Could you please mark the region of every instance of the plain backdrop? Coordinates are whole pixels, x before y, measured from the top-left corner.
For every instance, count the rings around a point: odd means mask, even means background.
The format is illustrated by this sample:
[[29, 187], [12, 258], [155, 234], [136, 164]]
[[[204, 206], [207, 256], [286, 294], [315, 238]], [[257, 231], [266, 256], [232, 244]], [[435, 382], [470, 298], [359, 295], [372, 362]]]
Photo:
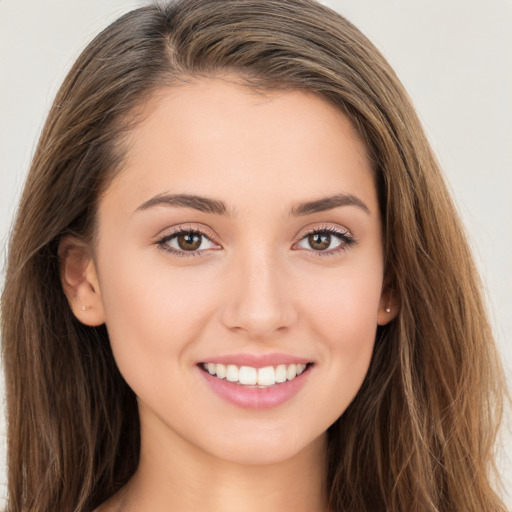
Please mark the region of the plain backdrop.
[[[488, 300], [497, 339], [503, 356], [508, 378], [512, 383], [512, 22], [512, 1], [508, 0], [334, 0], [323, 2], [343, 14], [364, 32], [387, 57], [410, 94], [444, 170], [463, 219], [488, 291]], [[27, 169], [46, 115], [59, 85], [80, 51], [98, 31], [123, 13], [147, 2], [119, 0], [0, 0], [0, 264], [3, 269], [8, 234]], [[505, 480], [505, 500], [512, 509], [512, 437], [509, 417], [503, 432], [503, 447], [500, 451], [500, 468]], [[0, 507], [5, 485], [5, 430], [3, 408], [0, 412]], [[3, 397], [3, 380], [0, 391]]]

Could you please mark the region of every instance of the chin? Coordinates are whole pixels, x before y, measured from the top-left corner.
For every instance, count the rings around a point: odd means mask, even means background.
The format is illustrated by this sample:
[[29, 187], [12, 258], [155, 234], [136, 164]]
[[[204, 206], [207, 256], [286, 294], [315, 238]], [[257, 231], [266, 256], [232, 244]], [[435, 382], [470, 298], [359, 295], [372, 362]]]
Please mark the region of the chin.
[[310, 454], [310, 450], [316, 450], [320, 453], [325, 450], [326, 432], [322, 432], [318, 435], [309, 435], [274, 429], [270, 431], [256, 428], [251, 432], [247, 432], [242, 435], [239, 431], [234, 435], [225, 437], [210, 445], [209, 450], [211, 455], [231, 463], [245, 465], [263, 466], [284, 463], [306, 453]]

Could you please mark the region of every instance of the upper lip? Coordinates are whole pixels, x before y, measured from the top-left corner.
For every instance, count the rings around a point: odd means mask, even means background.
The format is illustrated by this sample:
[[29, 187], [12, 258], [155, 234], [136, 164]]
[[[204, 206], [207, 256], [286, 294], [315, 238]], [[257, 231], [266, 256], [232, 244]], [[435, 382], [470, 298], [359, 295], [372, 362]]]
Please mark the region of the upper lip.
[[256, 368], [260, 368], [270, 366], [276, 366], [282, 364], [307, 364], [312, 362], [311, 360], [301, 357], [288, 354], [278, 353], [273, 353], [260, 355], [254, 354], [243, 353], [241, 354], [232, 354], [207, 358], [201, 361], [201, 363], [209, 363], [242, 366], [248, 366]]

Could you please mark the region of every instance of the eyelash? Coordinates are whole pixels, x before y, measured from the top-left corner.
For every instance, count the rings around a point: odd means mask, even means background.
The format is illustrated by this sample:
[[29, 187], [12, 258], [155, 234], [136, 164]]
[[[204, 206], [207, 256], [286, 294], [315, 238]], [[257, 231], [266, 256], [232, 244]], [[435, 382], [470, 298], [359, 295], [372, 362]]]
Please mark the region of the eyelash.
[[[336, 255], [346, 250], [357, 242], [353, 236], [347, 231], [327, 226], [312, 229], [303, 234], [302, 236], [294, 245], [298, 243], [313, 234], [324, 234], [333, 235], [341, 240], [339, 247], [328, 251], [320, 251], [312, 249], [310, 252], [317, 257], [323, 257]], [[200, 256], [205, 250], [186, 251], [182, 250], [179, 251], [169, 247], [167, 244], [173, 239], [182, 234], [190, 234], [205, 238], [211, 242], [214, 243], [208, 235], [200, 230], [193, 228], [180, 227], [171, 233], [162, 236], [156, 243], [159, 249], [178, 257], [191, 257]]]
[[337, 229], [330, 226], [313, 228], [302, 235], [298, 243], [313, 234], [324, 234], [333, 235], [340, 239], [340, 243], [337, 248], [326, 251], [322, 251], [311, 249], [311, 253], [316, 257], [322, 257], [335, 256], [353, 246], [356, 242], [355, 238], [347, 230]]

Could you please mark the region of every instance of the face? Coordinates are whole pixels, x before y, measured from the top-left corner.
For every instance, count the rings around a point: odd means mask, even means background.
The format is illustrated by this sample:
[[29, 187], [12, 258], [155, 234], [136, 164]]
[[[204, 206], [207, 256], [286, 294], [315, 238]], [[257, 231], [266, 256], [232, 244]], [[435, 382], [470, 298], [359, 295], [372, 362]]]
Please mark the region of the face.
[[256, 93], [236, 83], [215, 78], [160, 91], [147, 105], [144, 119], [131, 135], [125, 166], [100, 200], [98, 234], [89, 271], [92, 281], [89, 311], [80, 312], [83, 323], [106, 323], [116, 361], [126, 381], [138, 397], [143, 437], [150, 434], [168, 440], [176, 439], [197, 451], [217, 458], [246, 463], [267, 463], [288, 459], [318, 440], [354, 399], [368, 369], [378, 323], [388, 322], [383, 288], [383, 261], [380, 218], [374, 176], [363, 144], [347, 118], [323, 100], [303, 92]]

